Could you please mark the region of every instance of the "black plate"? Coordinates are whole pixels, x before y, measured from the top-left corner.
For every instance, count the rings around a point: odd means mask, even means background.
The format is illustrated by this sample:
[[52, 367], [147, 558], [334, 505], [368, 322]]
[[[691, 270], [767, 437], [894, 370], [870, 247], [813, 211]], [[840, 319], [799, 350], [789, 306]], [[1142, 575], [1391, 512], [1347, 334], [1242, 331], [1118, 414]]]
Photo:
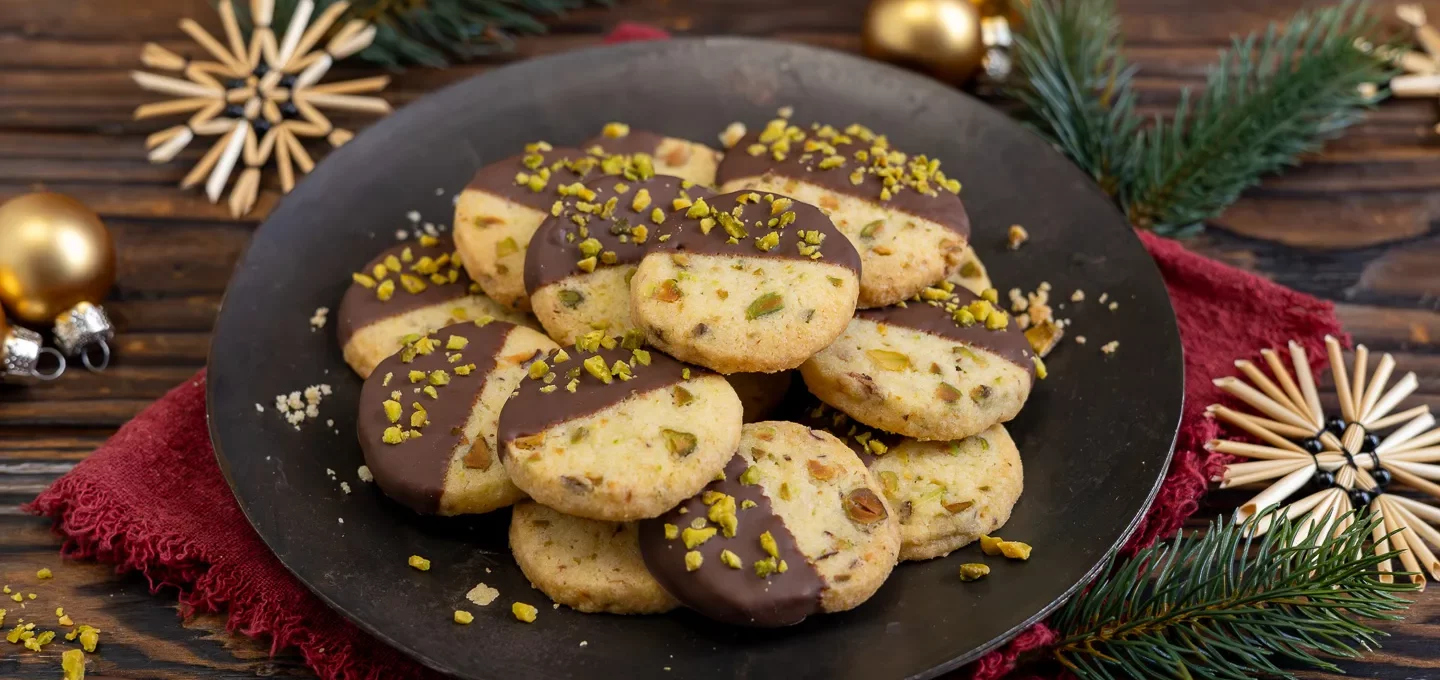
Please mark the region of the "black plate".
[[[1031, 133], [976, 100], [930, 80], [852, 56], [796, 45], [744, 39], [706, 39], [637, 44], [581, 51], [509, 66], [426, 97], [371, 128], [323, 162], [259, 229], [225, 296], [210, 360], [209, 417], [218, 459], [247, 517], [282, 562], [323, 599], [367, 630], [434, 668], [467, 678], [570, 677], [858, 678], [931, 677], [973, 659], [1041, 617], [1074, 590], [1129, 533], [1163, 478], [1184, 394], [1181, 349], [1173, 314], [1158, 271], [1119, 213], [1083, 174]], [[419, 519], [355, 478], [361, 455], [353, 433], [358, 388], [330, 331], [312, 334], [307, 321], [317, 307], [336, 307], [353, 271], [393, 240], [413, 208], [432, 221], [449, 223], [453, 196], [480, 165], [512, 154], [526, 142], [579, 143], [610, 119], [712, 144], [731, 120], [761, 126], [782, 105], [794, 105], [800, 121], [859, 122], [889, 133], [900, 148], [932, 152], [963, 184], [978, 251], [1002, 291], [1050, 281], [1057, 304], [1082, 287], [1089, 301], [1063, 310], [1089, 344], [1066, 343], [1050, 357], [1050, 373], [1010, 428], [1025, 461], [1026, 490], [1002, 535], [1034, 544], [1034, 558], [1026, 564], [990, 558], [993, 574], [978, 583], [960, 583], [956, 566], [981, 557], [973, 546], [943, 559], [901, 566], [872, 600], [851, 613], [818, 616], [788, 630], [752, 631], [712, 624], [690, 613], [624, 618], [552, 609], [516, 568], [506, 548], [507, 514], [453, 520]], [[297, 433], [273, 411], [273, 395], [322, 381], [335, 388], [320, 410], [338, 432], [313, 422]], [[487, 608], [470, 607], [463, 595], [479, 581], [500, 589], [501, 599]], [[1004, 231], [1013, 222], [1028, 227], [1032, 240], [1019, 252], [1004, 251]], [[540, 606], [538, 622], [520, 625], [508, 612], [516, 599]], [[459, 605], [477, 612], [471, 627], [449, 623]], [[428, 574], [405, 565], [411, 553], [433, 560]], [[346, 496], [325, 469], [332, 468], [356, 491]], [[1095, 301], [1103, 291], [1120, 304], [1113, 313]], [[1106, 358], [1098, 347], [1118, 339], [1119, 352]]]

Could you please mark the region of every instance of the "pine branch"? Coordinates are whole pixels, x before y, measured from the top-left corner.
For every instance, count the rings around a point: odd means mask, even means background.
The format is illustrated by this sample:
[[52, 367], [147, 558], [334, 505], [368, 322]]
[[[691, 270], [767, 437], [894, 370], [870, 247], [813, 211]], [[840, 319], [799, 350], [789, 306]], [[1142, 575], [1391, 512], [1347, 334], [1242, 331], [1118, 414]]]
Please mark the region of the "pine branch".
[[[1398, 620], [1409, 602], [1396, 594], [1419, 588], [1404, 578], [1388, 584], [1378, 579], [1377, 565], [1398, 553], [1377, 554], [1366, 544], [1380, 519], [1372, 515], [1352, 514], [1353, 524], [1329, 538], [1308, 532], [1273, 507], [1242, 524], [1217, 520], [1201, 538], [1178, 539], [1151, 547], [1122, 562], [1109, 561], [1090, 589], [1063, 606], [1049, 621], [1062, 637], [1053, 649], [1053, 658], [1084, 680], [1108, 680], [1116, 677], [1245, 680], [1259, 676], [1295, 678], [1289, 667], [1305, 666], [1334, 672], [1340, 670], [1323, 656], [1351, 658], [1375, 649], [1383, 633], [1362, 620]], [[1261, 538], [1255, 538], [1253, 528], [1269, 520], [1275, 523]]]
[[[515, 35], [540, 34], [547, 31], [542, 19], [557, 17], [568, 11], [594, 5], [611, 6], [614, 0], [352, 0], [345, 17], [362, 19], [377, 25], [376, 40], [358, 57], [387, 66], [420, 65], [442, 68], [454, 61], [465, 61], [513, 50]], [[297, 0], [277, 0], [273, 25], [284, 28], [297, 5]], [[315, 0], [316, 14], [337, 0]], [[248, 3], [236, 3], [237, 13], [248, 13]], [[241, 18], [248, 28], [248, 17]]]
[[1376, 23], [1363, 2], [1298, 13], [1282, 26], [1272, 24], [1263, 34], [1235, 40], [1208, 75], [1206, 89], [1197, 96], [1186, 90], [1173, 117], [1146, 122], [1134, 109], [1133, 69], [1124, 62], [1113, 0], [1036, 0], [1021, 7], [1024, 28], [1016, 39], [1013, 95], [1026, 106], [1030, 123], [1096, 179], [1118, 202], [1134, 225], [1168, 235], [1199, 226], [1222, 211], [1264, 175], [1297, 163], [1300, 155], [1314, 150], [1355, 122], [1381, 97], [1360, 95], [1360, 85], [1385, 82], [1393, 73], [1386, 60], [1355, 46], [1374, 32]]

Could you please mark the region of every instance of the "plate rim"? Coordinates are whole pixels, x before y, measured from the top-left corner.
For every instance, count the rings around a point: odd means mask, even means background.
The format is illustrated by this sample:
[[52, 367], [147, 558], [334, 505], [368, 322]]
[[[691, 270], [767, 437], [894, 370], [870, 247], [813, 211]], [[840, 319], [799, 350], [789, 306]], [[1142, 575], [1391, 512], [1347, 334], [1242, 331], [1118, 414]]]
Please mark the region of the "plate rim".
[[[358, 132], [357, 136], [400, 125], [401, 114], [431, 108], [448, 93], [472, 86], [473, 82], [513, 67], [533, 67], [594, 54], [643, 53], [659, 48], [692, 45], [707, 48], [730, 46], [762, 45], [818, 54], [821, 58], [844, 61], [889, 72], [889, 76], [932, 87], [937, 82], [926, 76], [843, 50], [803, 43], [759, 37], [727, 36], [682, 36], [666, 39], [600, 44], [517, 60], [471, 76], [426, 93]], [[1094, 578], [1133, 536], [1145, 518], [1169, 474], [1184, 413], [1186, 381], [1184, 345], [1168, 288], [1164, 297], [1168, 327], [1176, 341], [1179, 356], [1175, 371], [1181, 399], [1169, 431], [1169, 442], [1155, 478], [1144, 499], [1115, 541], [1081, 577], [1046, 605], [994, 638], [924, 671], [907, 676], [907, 680], [928, 680], [959, 668], [1012, 641], [1019, 634], [1051, 614]], [[271, 223], [275, 209], [254, 229], [222, 295], [206, 360], [206, 429], [217, 463], [239, 509], [269, 552], [285, 570], [332, 611], [397, 652], [431, 670], [447, 675], [449, 671], [426, 655], [414, 653], [371, 623], [351, 616], [344, 608], [304, 578], [275, 549], [270, 538], [260, 531], [251, 509], [240, 497], [212, 413], [215, 397], [209, 375], [215, 359], [215, 349], [233, 282], [249, 263], [257, 235]], [[1083, 181], [1084, 190], [1103, 196], [1107, 210], [1128, 226], [1126, 217], [1083, 171], [1024, 122], [1001, 111], [971, 93], [955, 88], [950, 93], [967, 100], [984, 115], [994, 115], [1046, 144]], [[345, 147], [332, 150], [316, 166], [346, 153]], [[1152, 257], [1148, 263], [1163, 285], [1164, 276]], [[1132, 226], [1128, 238], [1141, 241]]]

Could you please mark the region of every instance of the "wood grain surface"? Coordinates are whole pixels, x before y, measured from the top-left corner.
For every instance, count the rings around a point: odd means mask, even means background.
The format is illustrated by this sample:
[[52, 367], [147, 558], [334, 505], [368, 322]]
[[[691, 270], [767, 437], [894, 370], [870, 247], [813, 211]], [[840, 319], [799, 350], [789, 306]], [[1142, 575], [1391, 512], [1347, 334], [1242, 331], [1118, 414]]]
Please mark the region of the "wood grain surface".
[[[222, 618], [206, 616], [182, 623], [171, 592], [152, 597], [143, 579], [116, 576], [106, 565], [62, 562], [46, 521], [24, 515], [18, 507], [92, 451], [137, 411], [203, 366], [219, 299], [252, 231], [278, 199], [272, 176], [252, 216], [231, 221], [224, 208], [175, 186], [203, 149], [191, 149], [170, 165], [150, 165], [144, 159], [143, 138], [164, 124], [130, 119], [134, 106], [153, 99], [133, 85], [127, 75], [146, 40], [183, 52], [192, 48], [175, 23], [190, 16], [219, 31], [207, 0], [0, 0], [0, 200], [41, 188], [71, 194], [99, 211], [116, 235], [120, 277], [106, 305], [119, 328], [114, 366], [101, 376], [76, 369], [54, 383], [30, 387], [0, 386], [0, 582], [39, 592], [44, 607], [61, 606], [106, 632], [90, 673], [122, 678], [204, 678], [311, 677], [296, 656], [226, 632]], [[1299, 290], [1336, 302], [1340, 318], [1359, 342], [1389, 353], [1421, 379], [1415, 401], [1440, 410], [1440, 243], [1434, 226], [1440, 213], [1440, 138], [1431, 128], [1440, 117], [1434, 100], [1391, 101], [1303, 165], [1252, 190], [1187, 247]], [[413, 70], [399, 74], [385, 95], [395, 106], [509, 61], [596, 44], [619, 20], [645, 21], [680, 34], [764, 36], [856, 51], [865, 0], [622, 0], [614, 10], [585, 10], [552, 22], [549, 36], [521, 39], [515, 55], [444, 70]], [[1129, 56], [1141, 66], [1142, 105], [1159, 111], [1174, 104], [1183, 88], [1202, 84], [1206, 67], [1234, 33], [1249, 33], [1312, 3], [1298, 0], [1119, 0]], [[1404, 624], [1389, 625], [1384, 651], [1343, 665], [1351, 677], [1386, 679], [1440, 678], [1440, 591], [1419, 595]], [[36, 653], [0, 643], [0, 678], [58, 678], [59, 650]], [[1207, 497], [1201, 518], [1229, 510], [1240, 497], [1228, 492]], [[364, 63], [337, 67], [334, 78], [374, 74]], [[56, 578], [37, 585], [36, 570], [51, 568]], [[1440, 0], [1429, 0], [1428, 10], [1440, 17]]]

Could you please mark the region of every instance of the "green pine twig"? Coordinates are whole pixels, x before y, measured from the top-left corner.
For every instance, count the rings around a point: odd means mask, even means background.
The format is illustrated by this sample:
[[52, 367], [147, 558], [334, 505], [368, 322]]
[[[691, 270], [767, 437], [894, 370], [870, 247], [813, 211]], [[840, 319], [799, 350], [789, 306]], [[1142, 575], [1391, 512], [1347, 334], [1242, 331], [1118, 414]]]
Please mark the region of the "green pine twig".
[[[1180, 539], [1152, 546], [1121, 562], [1111, 558], [1089, 589], [1063, 606], [1049, 621], [1061, 638], [1052, 649], [1053, 658], [1083, 680], [1107, 680], [1116, 678], [1248, 680], [1257, 677], [1295, 678], [1291, 668], [1302, 666], [1335, 672], [1340, 670], [1324, 656], [1352, 658], [1377, 648], [1383, 633], [1368, 623], [1375, 620], [1398, 620], [1409, 602], [1397, 594], [1419, 589], [1404, 577], [1388, 583], [1379, 579], [1378, 564], [1397, 556], [1397, 552], [1377, 554], [1366, 544], [1380, 519], [1375, 515], [1350, 513], [1351, 525], [1328, 537], [1306, 529], [1302, 520], [1288, 521], [1279, 508], [1271, 508], [1239, 524], [1218, 519], [1201, 538]], [[1254, 528], [1273, 521], [1269, 531], [1257, 539]]]
[[1196, 227], [1225, 209], [1265, 175], [1297, 163], [1301, 154], [1313, 151], [1357, 120], [1382, 97], [1361, 95], [1361, 85], [1385, 82], [1394, 71], [1375, 51], [1356, 48], [1375, 33], [1376, 23], [1363, 2], [1348, 2], [1321, 10], [1299, 12], [1282, 26], [1273, 24], [1262, 34], [1234, 40], [1209, 73], [1204, 91], [1196, 96], [1186, 89], [1173, 116], [1149, 121], [1135, 111], [1134, 68], [1125, 63], [1113, 0], [1035, 0], [1021, 6], [1023, 28], [1016, 39], [1012, 95], [1026, 106], [1028, 121], [1094, 178], [1118, 202], [1133, 225], [1171, 236]]

